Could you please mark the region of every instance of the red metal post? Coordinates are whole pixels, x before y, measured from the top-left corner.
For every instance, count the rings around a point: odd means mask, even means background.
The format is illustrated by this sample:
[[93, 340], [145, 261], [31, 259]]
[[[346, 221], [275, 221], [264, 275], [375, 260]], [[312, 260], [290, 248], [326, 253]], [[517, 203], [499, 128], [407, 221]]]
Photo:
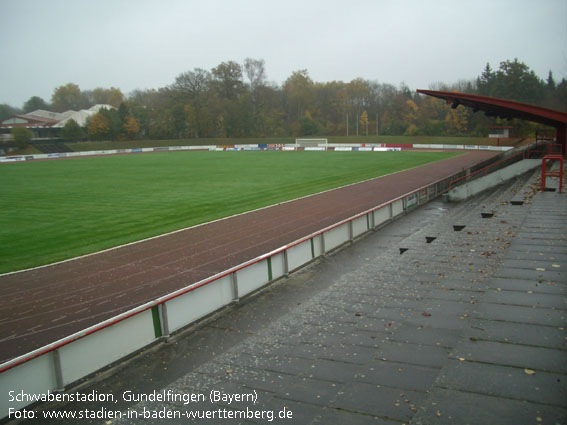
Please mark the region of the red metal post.
[[[563, 192], [562, 191], [563, 179], [564, 178], [563, 171], [564, 166], [563, 159], [563, 155], [547, 155], [542, 158], [541, 190], [544, 191], [546, 186], [546, 177], [559, 177], [559, 193]], [[547, 164], [548, 160], [560, 160], [560, 166], [558, 171], [547, 171]]]
[[564, 126], [559, 126], [557, 127], [556, 136], [557, 143], [561, 146], [561, 152], [563, 156], [567, 158], [567, 125], [562, 125]]

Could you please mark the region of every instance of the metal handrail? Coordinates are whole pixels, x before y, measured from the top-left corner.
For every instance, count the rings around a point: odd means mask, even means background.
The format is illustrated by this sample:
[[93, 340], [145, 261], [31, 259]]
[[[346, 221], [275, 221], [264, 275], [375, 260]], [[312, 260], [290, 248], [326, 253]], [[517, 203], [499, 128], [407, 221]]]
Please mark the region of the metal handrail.
[[483, 172], [486, 176], [490, 170], [500, 165], [509, 161], [516, 160], [513, 162], [516, 162], [520, 156], [524, 159], [526, 159], [525, 150], [514, 155], [502, 160], [498, 161], [480, 169], [469, 174], [458, 178], [451, 181], [449, 186], [449, 190], [453, 189], [456, 185], [464, 180], [473, 179], [471, 178], [476, 177]]
[[[554, 147], [558, 147], [558, 152], [563, 155], [562, 148], [563, 148], [561, 144], [557, 143], [544, 143], [543, 145], [543, 149], [536, 149], [539, 147], [538, 144], [539, 141], [545, 142], [547, 140], [543, 139], [538, 139], [534, 144], [534, 149], [532, 149], [532, 145], [531, 144], [528, 148], [528, 158], [531, 158], [532, 154], [546, 154], [546, 155], [555, 153], [554, 152]], [[545, 149], [546, 145], [549, 148]]]
[[451, 181], [449, 186], [449, 190], [453, 189], [457, 184], [461, 184], [463, 181], [478, 177], [478, 175], [484, 173], [484, 176], [488, 174], [490, 170], [501, 165], [506, 162], [511, 161], [515, 162], [518, 161], [520, 156], [524, 159], [530, 159], [535, 154], [552, 154], [555, 147], [559, 147], [559, 152], [562, 152], [562, 145], [557, 143], [544, 143], [543, 147], [548, 149], [537, 149], [542, 144], [538, 144], [539, 141], [546, 142], [548, 141], [543, 139], [538, 139], [527, 147], [528, 148], [514, 155], [500, 161], [491, 164], [483, 168], [473, 172], [468, 175], [460, 177]]

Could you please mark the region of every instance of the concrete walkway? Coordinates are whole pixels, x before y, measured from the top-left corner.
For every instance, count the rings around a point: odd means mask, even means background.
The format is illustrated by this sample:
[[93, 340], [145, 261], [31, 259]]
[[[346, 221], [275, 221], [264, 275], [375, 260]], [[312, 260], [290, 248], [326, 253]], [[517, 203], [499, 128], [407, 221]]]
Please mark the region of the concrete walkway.
[[[117, 409], [138, 419], [129, 418], [82, 421], [99, 424], [170, 424], [185, 423], [236, 424], [269, 423], [271, 413], [277, 418], [271, 423], [314, 424], [567, 424], [567, 195], [553, 192], [537, 193], [536, 175], [523, 178], [455, 206], [435, 201], [349, 247], [297, 273], [204, 326], [134, 360], [111, 376], [79, 390], [115, 394], [117, 404], [73, 403], [43, 406], [46, 410]], [[164, 394], [165, 400], [136, 401], [123, 399], [124, 392]], [[189, 412], [207, 414], [215, 419], [189, 419]], [[184, 403], [180, 398], [192, 395], [206, 401]], [[510, 199], [525, 199], [524, 205], [512, 205]], [[178, 415], [177, 419], [158, 418], [160, 414]], [[227, 394], [211, 404], [211, 396]], [[157, 418], [142, 420], [144, 412]], [[277, 420], [278, 413], [292, 418]]]

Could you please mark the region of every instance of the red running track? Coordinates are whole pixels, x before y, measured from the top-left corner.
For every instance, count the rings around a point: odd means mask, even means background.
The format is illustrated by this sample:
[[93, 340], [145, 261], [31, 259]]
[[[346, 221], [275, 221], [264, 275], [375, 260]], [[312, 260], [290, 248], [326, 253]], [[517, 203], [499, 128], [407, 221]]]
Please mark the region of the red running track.
[[4, 362], [96, 324], [142, 304], [271, 251], [309, 234], [423, 186], [450, 176], [498, 154], [491, 151], [473, 151], [460, 156], [293, 201], [281, 204], [129, 245], [65, 262], [18, 273], [0, 276], [0, 286], [3, 295], [0, 301], [0, 363]]

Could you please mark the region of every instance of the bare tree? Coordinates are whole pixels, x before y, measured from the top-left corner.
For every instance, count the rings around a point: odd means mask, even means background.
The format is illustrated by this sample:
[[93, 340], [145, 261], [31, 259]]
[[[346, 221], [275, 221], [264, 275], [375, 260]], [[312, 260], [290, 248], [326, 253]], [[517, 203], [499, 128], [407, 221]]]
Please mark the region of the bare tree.
[[265, 61], [262, 59], [258, 59], [246, 58], [244, 63], [244, 67], [246, 76], [250, 82], [250, 87], [252, 94], [256, 91], [258, 87], [264, 85], [266, 80], [265, 67]]

